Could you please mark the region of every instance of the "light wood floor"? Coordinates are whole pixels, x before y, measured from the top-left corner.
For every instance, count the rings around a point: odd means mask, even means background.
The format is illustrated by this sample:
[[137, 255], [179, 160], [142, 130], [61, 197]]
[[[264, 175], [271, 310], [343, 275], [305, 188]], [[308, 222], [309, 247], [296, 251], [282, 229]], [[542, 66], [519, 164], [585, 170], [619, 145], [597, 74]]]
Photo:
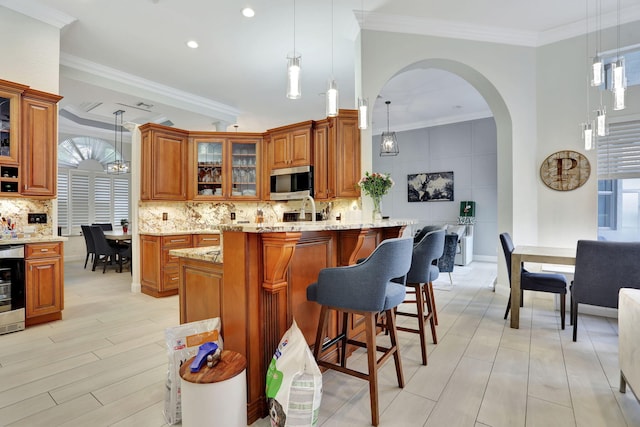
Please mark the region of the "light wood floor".
[[[452, 289], [445, 274], [435, 283], [439, 317], [439, 345], [429, 344], [429, 366], [421, 366], [417, 335], [401, 332], [401, 351], [406, 381], [405, 389], [398, 389], [391, 362], [382, 369], [380, 380], [381, 426], [467, 426], [471, 427], [566, 426], [640, 426], [640, 405], [630, 391], [625, 394], [618, 393], [617, 326], [615, 320], [581, 315], [578, 343], [571, 342], [571, 328], [560, 331], [559, 318], [548, 295], [527, 293], [519, 330], [510, 329], [503, 319], [506, 297], [492, 292], [496, 266], [490, 263], [473, 263], [468, 267], [456, 267]], [[105, 274], [83, 270], [80, 262], [65, 264], [65, 308], [62, 321], [34, 327], [22, 332], [0, 336], [0, 426], [164, 426], [163, 407], [167, 360], [164, 342], [164, 329], [178, 324], [178, 297], [159, 299], [129, 292], [130, 275], [109, 271]], [[323, 427], [344, 426], [367, 426], [370, 422], [368, 388], [365, 382], [336, 372], [326, 372], [324, 376], [320, 423]], [[350, 359], [349, 365], [365, 367], [361, 352]], [[268, 419], [261, 419], [254, 426], [269, 426]], [[408, 323], [416, 320], [405, 318], [398, 321]]]

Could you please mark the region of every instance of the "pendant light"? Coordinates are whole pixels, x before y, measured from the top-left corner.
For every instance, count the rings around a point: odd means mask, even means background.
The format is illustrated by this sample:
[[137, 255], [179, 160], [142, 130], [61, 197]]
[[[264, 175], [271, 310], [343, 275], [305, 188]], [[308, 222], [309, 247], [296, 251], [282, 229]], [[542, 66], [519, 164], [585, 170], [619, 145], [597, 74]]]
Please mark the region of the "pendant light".
[[604, 63], [603, 58], [600, 56], [601, 48], [601, 0], [597, 0], [596, 25], [596, 50], [592, 65], [592, 72], [591, 87], [600, 87], [604, 82]]
[[[125, 174], [130, 172], [130, 161], [124, 161], [122, 154], [123, 140], [123, 116], [124, 110], [118, 110], [112, 114], [114, 114], [114, 161], [107, 164], [107, 174]], [[119, 143], [120, 149], [118, 149], [118, 128], [119, 130], [120, 141]], [[120, 153], [120, 159], [117, 158]]]
[[[586, 80], [587, 85], [586, 96], [586, 121], [581, 124], [581, 132], [584, 145], [584, 149], [588, 151], [594, 149], [593, 126], [589, 118], [590, 108], [590, 96], [589, 98], [590, 90], [590, 75], [589, 68], [587, 65]], [[588, 0], [585, 1], [586, 7], [586, 32], [585, 39], [587, 64], [589, 61], [589, 45], [588, 4]]]
[[[358, 97], [358, 125], [359, 129], [364, 130], [368, 128], [368, 99], [364, 97]], [[364, 27], [364, 0], [362, 0], [361, 7], [361, 11], [362, 15], [361, 20], [361, 31]]]
[[380, 152], [380, 156], [395, 156], [399, 154], [399, 148], [397, 138], [395, 132], [390, 132], [389, 127], [389, 106], [391, 102], [387, 100], [385, 103], [387, 106], [387, 131], [382, 133], [381, 137]]
[[293, 52], [287, 56], [287, 89], [286, 96], [290, 99], [297, 99], [301, 98], [301, 55], [296, 51], [295, 34], [296, 27], [295, 24], [296, 15], [295, 0], [293, 0]]
[[334, 78], [334, 41], [333, 14], [334, 4], [333, 0], [332, 0], [331, 5], [331, 76], [326, 94], [326, 115], [329, 117], [336, 117], [338, 114], [338, 93], [337, 84]]
[[364, 98], [358, 98], [358, 127], [363, 130], [368, 128], [368, 99]]
[[620, 56], [620, 0], [617, 0], [617, 60], [611, 64], [611, 68], [612, 82], [611, 89], [614, 95], [614, 101], [613, 110], [621, 110], [625, 108], [625, 94], [626, 88], [625, 61], [624, 57]]

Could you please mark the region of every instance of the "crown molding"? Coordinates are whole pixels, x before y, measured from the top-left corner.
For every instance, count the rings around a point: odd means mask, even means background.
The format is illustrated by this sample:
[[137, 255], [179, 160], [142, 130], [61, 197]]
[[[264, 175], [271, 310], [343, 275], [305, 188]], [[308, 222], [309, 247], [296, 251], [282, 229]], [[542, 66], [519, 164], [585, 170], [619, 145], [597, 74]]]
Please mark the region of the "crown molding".
[[27, 0], [0, 0], [0, 6], [13, 10], [17, 12], [58, 28], [61, 29], [77, 20], [76, 18], [45, 5], [40, 4]]
[[[354, 15], [362, 29], [378, 31], [403, 33], [469, 40], [498, 43], [512, 45], [530, 47], [538, 47], [585, 34], [587, 27], [586, 18], [572, 23], [541, 32], [512, 29], [435, 19], [428, 19], [405, 16], [383, 14], [371, 12], [354, 11]], [[623, 8], [620, 14], [620, 25], [640, 20], [640, 4]], [[618, 26], [617, 11], [601, 15], [600, 29]], [[592, 15], [589, 19], [588, 25], [589, 31], [596, 31], [596, 17]]]
[[[169, 98], [180, 104], [185, 109], [232, 123], [236, 121], [241, 112], [240, 110], [225, 104], [149, 80], [109, 67], [86, 60], [61, 51], [60, 58], [60, 63], [61, 67], [65, 67], [109, 80], [115, 82], [140, 89], [159, 96], [163, 98]], [[61, 68], [61, 74], [65, 69]]]

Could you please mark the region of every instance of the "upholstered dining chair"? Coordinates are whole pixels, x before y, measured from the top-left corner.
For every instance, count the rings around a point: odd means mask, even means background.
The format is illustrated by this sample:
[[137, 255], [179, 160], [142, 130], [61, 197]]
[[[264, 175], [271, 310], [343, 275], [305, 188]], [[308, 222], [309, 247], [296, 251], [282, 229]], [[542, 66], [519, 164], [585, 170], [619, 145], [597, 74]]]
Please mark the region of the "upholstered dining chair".
[[91, 255], [92, 264], [95, 258], [95, 246], [93, 238], [91, 231], [90, 226], [86, 225], [81, 225], [82, 233], [85, 241], [86, 249], [87, 254], [86, 255], [84, 267], [86, 270], [87, 263]]
[[413, 317], [418, 319], [418, 329], [398, 325], [397, 330], [419, 334], [420, 338], [422, 358], [422, 364], [427, 366], [426, 326], [429, 321], [433, 343], [437, 344], [435, 301], [432, 282], [439, 277], [439, 266], [434, 262], [442, 256], [444, 249], [445, 233], [444, 229], [436, 229], [426, 233], [413, 247], [410, 269], [406, 279], [406, 286], [411, 289], [407, 294], [407, 298], [413, 297], [413, 299], [405, 299], [404, 303], [415, 303], [417, 313], [396, 310], [396, 315]]
[[571, 287], [571, 319], [573, 326], [573, 342], [577, 339], [578, 304], [584, 304], [618, 309], [619, 288], [640, 288], [639, 280], [640, 274], [640, 242], [627, 242], [579, 240], [577, 244], [574, 278]]
[[[521, 297], [519, 303], [522, 308], [523, 304], [523, 290], [546, 292], [557, 294], [560, 296], [561, 329], [565, 330], [565, 312], [566, 304], [567, 282], [566, 278], [563, 274], [547, 273], [541, 273], [529, 272], [521, 265]], [[506, 262], [510, 285], [511, 285], [511, 262], [512, 254], [515, 248], [509, 233], [501, 233], [500, 239]], [[504, 316], [506, 320], [512, 303], [510, 296]]]
[[[393, 356], [395, 362], [396, 374], [399, 386], [404, 388], [404, 380], [397, 337], [394, 309], [405, 299], [405, 283], [393, 283], [392, 279], [405, 276], [410, 269], [412, 252], [412, 239], [393, 238], [382, 241], [368, 257], [358, 264], [343, 267], [327, 268], [320, 271], [317, 282], [307, 286], [307, 299], [321, 304], [321, 309], [313, 353], [318, 365], [369, 381], [369, 387], [372, 425], [379, 425], [378, 385], [378, 370], [383, 363]], [[346, 352], [348, 344], [367, 348], [368, 373], [348, 368], [346, 364]], [[325, 342], [325, 331], [328, 325], [330, 309], [343, 313], [341, 334]], [[348, 336], [349, 316], [359, 315], [364, 318], [365, 330], [365, 341], [360, 341]], [[385, 318], [385, 326], [389, 332], [390, 346], [386, 348], [376, 344], [377, 315], [384, 312]], [[339, 351], [339, 363], [332, 363], [322, 359], [322, 353], [335, 345]], [[377, 359], [377, 351], [384, 353]]]
[[118, 248], [110, 245], [104, 235], [104, 230], [99, 226], [93, 224], [90, 228], [93, 238], [95, 246], [95, 256], [92, 271], [95, 271], [97, 264], [100, 260], [103, 262], [103, 273], [106, 272], [107, 263], [112, 263], [118, 261], [119, 252]]
[[93, 223], [92, 226], [98, 226], [104, 231], [112, 231], [113, 229], [113, 227], [111, 223]]

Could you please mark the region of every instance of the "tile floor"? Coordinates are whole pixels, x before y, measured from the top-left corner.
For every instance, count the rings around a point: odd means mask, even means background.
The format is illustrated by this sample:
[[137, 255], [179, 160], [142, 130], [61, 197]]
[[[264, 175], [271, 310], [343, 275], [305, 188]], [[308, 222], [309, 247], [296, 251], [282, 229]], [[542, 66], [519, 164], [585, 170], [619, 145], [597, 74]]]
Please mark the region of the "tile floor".
[[[625, 395], [618, 392], [617, 325], [613, 319], [581, 315], [578, 343], [571, 342], [571, 328], [561, 331], [552, 300], [545, 294], [527, 293], [519, 330], [512, 330], [502, 318], [507, 298], [492, 291], [496, 264], [476, 262], [467, 267], [456, 267], [452, 288], [445, 273], [435, 284], [439, 316], [439, 345], [429, 344], [429, 365], [421, 366], [417, 335], [400, 332], [401, 348], [406, 384], [404, 390], [397, 387], [393, 365], [389, 363], [381, 370], [380, 381], [381, 426], [467, 426], [471, 427], [566, 426], [640, 426], [640, 404], [629, 390]], [[166, 368], [164, 328], [178, 324], [177, 297], [158, 299], [129, 292], [130, 275], [109, 271], [105, 274], [84, 270], [78, 261], [65, 264], [65, 307], [63, 321], [37, 326], [18, 333], [0, 336], [0, 426], [145, 426], [158, 427], [166, 425], [162, 414]], [[366, 382], [335, 372], [326, 372], [324, 378], [320, 423], [323, 427], [344, 426], [368, 426], [370, 421], [368, 389]], [[349, 365], [365, 367], [361, 351], [350, 359]], [[267, 418], [253, 424], [259, 427], [270, 425]], [[399, 322], [416, 322], [408, 318], [399, 318]]]

